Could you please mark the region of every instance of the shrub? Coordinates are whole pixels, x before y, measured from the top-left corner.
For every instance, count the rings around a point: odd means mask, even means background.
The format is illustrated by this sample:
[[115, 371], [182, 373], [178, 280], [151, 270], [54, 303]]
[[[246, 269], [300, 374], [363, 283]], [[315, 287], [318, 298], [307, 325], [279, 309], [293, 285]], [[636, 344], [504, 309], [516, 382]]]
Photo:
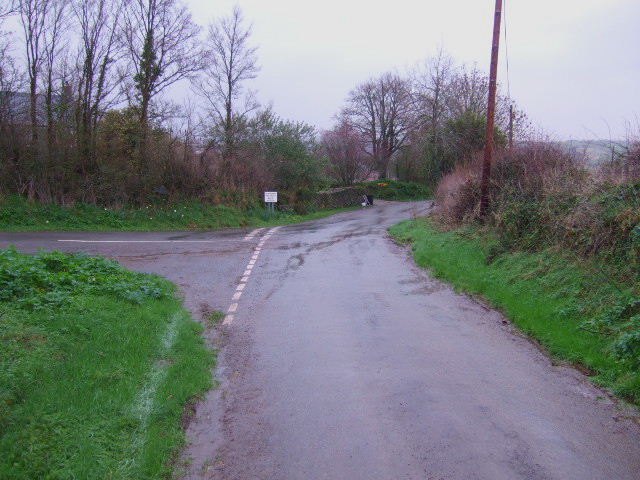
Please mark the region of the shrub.
[[[556, 244], [562, 245], [582, 255], [601, 255], [611, 260], [638, 266], [640, 257], [640, 184], [637, 180], [621, 184], [612, 184], [589, 171], [580, 157], [565, 150], [562, 146], [549, 143], [530, 143], [497, 155], [490, 185], [490, 211], [489, 224], [495, 228], [503, 248], [517, 248], [532, 250]], [[438, 216], [444, 224], [456, 226], [464, 222], [474, 221], [478, 215], [481, 163], [477, 158], [467, 163], [459, 165], [441, 180], [436, 190], [436, 199], [439, 205]]]

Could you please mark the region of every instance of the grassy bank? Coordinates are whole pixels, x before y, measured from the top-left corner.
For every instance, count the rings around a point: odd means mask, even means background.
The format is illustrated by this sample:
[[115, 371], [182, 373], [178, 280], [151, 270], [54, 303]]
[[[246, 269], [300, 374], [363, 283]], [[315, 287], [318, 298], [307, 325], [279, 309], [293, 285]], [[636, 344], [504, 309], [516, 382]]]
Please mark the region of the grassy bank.
[[180, 423], [188, 402], [210, 386], [211, 354], [202, 343], [198, 325], [192, 321], [175, 294], [175, 286], [158, 277], [130, 272], [108, 259], [58, 253], [44, 253], [34, 256], [23, 255], [10, 248], [0, 252], [0, 479], [154, 479], [165, 478], [172, 469], [172, 457], [185, 439]]
[[350, 208], [317, 211], [303, 215], [285, 212], [276, 212], [273, 216], [263, 209], [246, 210], [222, 205], [210, 205], [194, 202], [189, 202], [171, 205], [151, 205], [140, 208], [105, 208], [94, 205], [78, 203], [72, 206], [65, 206], [29, 202], [20, 197], [13, 196], [0, 200], [0, 230], [8, 231], [83, 230], [106, 231], [163, 231], [200, 229], [209, 230], [229, 228], [272, 226], [300, 222], [322, 218]]
[[568, 256], [557, 249], [547, 249], [533, 253], [522, 251], [506, 251], [496, 248], [499, 241], [490, 234], [471, 227], [450, 231], [441, 231], [429, 218], [402, 223], [392, 228], [391, 233], [397, 240], [412, 244], [415, 258], [419, 265], [430, 268], [438, 277], [452, 283], [461, 290], [480, 295], [493, 305], [500, 308], [520, 329], [539, 341], [559, 360], [582, 366], [592, 372], [594, 382], [607, 387], [620, 396], [640, 405], [640, 288], [638, 281], [622, 281], [601, 262]]

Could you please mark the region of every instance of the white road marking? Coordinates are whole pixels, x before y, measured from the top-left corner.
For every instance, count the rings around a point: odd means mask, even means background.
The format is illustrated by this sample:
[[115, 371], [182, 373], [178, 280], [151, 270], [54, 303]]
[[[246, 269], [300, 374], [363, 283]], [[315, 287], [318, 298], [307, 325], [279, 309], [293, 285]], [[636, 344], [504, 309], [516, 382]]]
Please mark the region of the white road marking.
[[[280, 227], [274, 227], [269, 230], [260, 240], [257, 247], [254, 250], [253, 254], [238, 285], [237, 285], [236, 290], [232, 297], [233, 303], [228, 307], [228, 312], [223, 321], [223, 325], [231, 325], [235, 316], [231, 314], [237, 311], [239, 305], [238, 301], [241, 297], [250, 276], [258, 258], [262, 247], [265, 243]], [[264, 228], [260, 228], [253, 231], [246, 235], [244, 239], [246, 241], [250, 240]]]
[[67, 239], [58, 239], [58, 242], [90, 243], [212, 243], [219, 242], [219, 240], [89, 240]]
[[255, 229], [247, 234], [243, 239], [243, 241], [248, 241], [252, 239], [264, 229], [266, 227], [261, 227], [263, 228], [259, 228]]

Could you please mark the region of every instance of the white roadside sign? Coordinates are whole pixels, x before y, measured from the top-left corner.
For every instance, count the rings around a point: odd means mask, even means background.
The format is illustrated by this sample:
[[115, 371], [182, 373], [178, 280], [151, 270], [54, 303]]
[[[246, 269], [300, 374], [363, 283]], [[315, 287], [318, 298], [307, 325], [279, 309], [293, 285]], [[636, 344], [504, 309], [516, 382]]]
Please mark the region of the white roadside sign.
[[278, 201], [278, 192], [272, 191], [265, 191], [264, 194], [264, 202], [267, 203], [277, 203]]

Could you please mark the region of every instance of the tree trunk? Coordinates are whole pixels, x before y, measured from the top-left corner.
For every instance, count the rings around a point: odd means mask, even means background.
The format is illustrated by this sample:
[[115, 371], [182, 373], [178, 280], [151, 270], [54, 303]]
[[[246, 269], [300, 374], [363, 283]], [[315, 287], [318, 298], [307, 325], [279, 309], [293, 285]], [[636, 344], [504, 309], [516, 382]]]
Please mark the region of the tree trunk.
[[147, 161], [147, 151], [149, 123], [149, 116], [148, 112], [150, 99], [148, 94], [145, 91], [142, 95], [141, 103], [140, 122], [141, 126], [140, 149], [140, 158], [142, 170], [146, 173], [148, 168]]
[[31, 134], [32, 146], [35, 150], [37, 148], [38, 134], [37, 106], [37, 81], [35, 77], [32, 77], [30, 81], [30, 110], [31, 130]]

